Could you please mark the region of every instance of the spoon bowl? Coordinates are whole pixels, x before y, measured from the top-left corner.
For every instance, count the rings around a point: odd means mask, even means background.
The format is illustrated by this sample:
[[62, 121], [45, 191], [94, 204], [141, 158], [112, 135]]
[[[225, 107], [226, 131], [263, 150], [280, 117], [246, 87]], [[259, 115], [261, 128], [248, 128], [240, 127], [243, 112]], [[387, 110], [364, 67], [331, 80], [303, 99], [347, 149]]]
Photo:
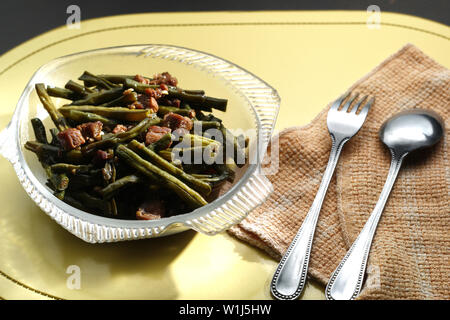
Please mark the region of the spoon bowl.
[[381, 140], [392, 150], [398, 155], [401, 155], [415, 150], [432, 146], [439, 141], [443, 134], [444, 130], [444, 120], [436, 113], [430, 110], [414, 109], [399, 113], [388, 119], [381, 127], [379, 135]]

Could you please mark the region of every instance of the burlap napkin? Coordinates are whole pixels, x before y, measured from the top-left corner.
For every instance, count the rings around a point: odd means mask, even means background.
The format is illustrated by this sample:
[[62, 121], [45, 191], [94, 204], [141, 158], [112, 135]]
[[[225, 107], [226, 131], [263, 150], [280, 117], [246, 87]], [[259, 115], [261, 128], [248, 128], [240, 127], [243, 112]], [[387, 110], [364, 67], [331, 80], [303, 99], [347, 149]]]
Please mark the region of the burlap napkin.
[[[449, 204], [450, 184], [449, 147], [450, 71], [434, 61], [412, 45], [407, 45], [380, 65], [349, 89], [354, 92], [374, 95], [376, 99], [360, 132], [345, 145], [322, 207], [314, 239], [309, 267], [309, 275], [325, 284], [359, 233], [376, 203], [386, 178], [390, 163], [390, 153], [378, 138], [378, 129], [387, 118], [403, 110], [414, 108], [433, 109], [445, 119], [445, 138], [433, 148], [409, 155], [405, 161], [379, 223], [369, 256], [366, 278], [359, 299], [450, 299], [450, 209]], [[279, 150], [274, 150], [275, 142], [268, 148], [268, 157], [275, 152], [279, 154], [279, 169], [268, 177], [273, 184], [275, 191], [263, 205], [255, 210], [240, 224], [229, 230], [231, 234], [265, 251], [278, 260], [283, 255], [301, 224], [314, 198], [328, 160], [331, 143], [326, 123], [328, 106], [307, 126], [286, 129], [274, 138], [279, 141]]]

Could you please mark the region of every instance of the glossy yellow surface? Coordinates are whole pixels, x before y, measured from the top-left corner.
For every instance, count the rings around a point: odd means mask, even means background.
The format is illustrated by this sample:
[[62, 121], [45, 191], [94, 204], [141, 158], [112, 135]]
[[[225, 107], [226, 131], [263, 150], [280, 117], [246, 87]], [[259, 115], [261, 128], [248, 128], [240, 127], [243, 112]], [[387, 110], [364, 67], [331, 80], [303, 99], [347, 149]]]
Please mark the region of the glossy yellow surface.
[[[219, 13], [181, 13], [120, 16], [83, 21], [80, 29], [68, 29], [64, 26], [46, 33], [23, 44], [0, 57], [0, 87], [1, 93], [0, 128], [5, 127], [11, 117], [16, 103], [26, 83], [39, 66], [58, 56], [96, 48], [120, 45], [153, 43], [178, 45], [208, 52], [229, 60], [256, 74], [278, 90], [283, 101], [277, 124], [278, 130], [291, 126], [306, 124], [329, 102], [391, 54], [407, 43], [413, 43], [446, 67], [450, 67], [450, 30], [446, 26], [423, 19], [398, 14], [382, 13], [380, 29], [371, 29], [365, 24], [370, 15], [365, 12], [223, 12]], [[13, 169], [5, 159], [0, 158], [0, 175], [2, 179], [0, 221], [0, 297], [7, 299], [45, 299], [50, 298], [85, 299], [271, 299], [268, 286], [277, 263], [265, 254], [225, 234], [209, 237], [190, 231], [170, 237], [121, 243], [92, 245], [84, 242], [65, 231], [47, 216], [29, 199], [17, 180]], [[66, 273], [71, 265], [79, 266], [81, 274], [80, 289], [68, 289], [67, 282], [70, 274]], [[323, 299], [323, 287], [309, 283], [302, 299]]]

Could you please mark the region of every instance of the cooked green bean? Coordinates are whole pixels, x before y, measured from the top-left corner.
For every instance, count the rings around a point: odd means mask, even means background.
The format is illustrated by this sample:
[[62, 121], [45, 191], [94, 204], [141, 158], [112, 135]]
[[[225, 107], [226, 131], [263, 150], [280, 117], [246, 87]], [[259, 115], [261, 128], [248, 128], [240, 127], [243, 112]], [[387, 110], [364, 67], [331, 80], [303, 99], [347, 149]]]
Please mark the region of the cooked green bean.
[[147, 148], [157, 152], [168, 148], [172, 142], [172, 134], [168, 133], [167, 133], [158, 140], [155, 142], [147, 146]]
[[49, 129], [52, 138], [50, 144], [54, 146], [60, 146], [60, 143], [57, 137], [59, 130], [56, 128], [53, 128]]
[[110, 107], [125, 106], [137, 101], [137, 93], [133, 91], [130, 92], [122, 94], [120, 97], [100, 105], [100, 107]]
[[50, 180], [54, 186], [57, 191], [62, 191], [66, 190], [69, 184], [69, 180], [68, 176], [64, 173], [59, 173], [61, 174], [54, 174], [50, 179]]
[[84, 82], [85, 86], [89, 87], [94, 86], [95, 86], [106, 89], [111, 89], [117, 87], [118, 87], [118, 85], [111, 82], [106, 79], [101, 77], [102, 76], [97, 76], [87, 71], [86, 71], [77, 79]]
[[128, 121], [140, 121], [150, 116], [152, 110], [148, 109], [133, 109], [118, 107], [106, 107], [92, 106], [88, 105], [78, 106], [67, 105], [58, 109], [64, 115], [68, 114], [72, 110], [92, 113], [108, 118], [119, 120]]
[[215, 167], [218, 173], [222, 175], [226, 175], [228, 179], [228, 180], [233, 181], [235, 177], [238, 167], [235, 162], [233, 158], [229, 157], [228, 157], [224, 160], [224, 164], [215, 164]]
[[180, 155], [186, 154], [189, 153], [195, 153], [206, 154], [206, 150], [210, 152], [211, 153], [216, 153], [219, 149], [220, 144], [209, 144], [207, 145], [202, 145], [187, 147], [181, 146], [177, 145], [170, 149], [172, 153], [180, 153]]
[[66, 88], [52, 87], [47, 86], [46, 91], [47, 89], [47, 92], [50, 96], [55, 97], [62, 98], [70, 100], [75, 100], [79, 98], [81, 96], [80, 95], [71, 90]]
[[194, 105], [199, 108], [204, 107], [209, 107], [220, 110], [225, 112], [227, 105], [228, 101], [225, 99], [216, 98], [203, 95], [195, 94], [190, 94], [183, 90], [179, 89], [169, 89], [168, 94], [169, 98], [177, 98], [183, 101]]
[[114, 173], [113, 172], [113, 168], [110, 162], [106, 161], [104, 166], [101, 170], [103, 179], [107, 182], [107, 183], [111, 181], [112, 183]]
[[206, 138], [206, 137], [194, 134], [185, 134], [180, 139], [184, 147], [186, 145], [185, 142], [186, 141], [192, 146], [206, 146], [211, 145], [220, 146], [220, 142], [217, 141], [212, 139]]
[[218, 156], [220, 151], [219, 145], [210, 144], [205, 146], [199, 146], [183, 148], [179, 148], [178, 146], [174, 147], [171, 151], [173, 155], [173, 161], [179, 160], [182, 162], [189, 162], [199, 164], [203, 163], [208, 164], [213, 164]]
[[35, 85], [35, 88], [40, 100], [45, 108], [49, 114], [55, 125], [60, 131], [63, 131], [69, 128], [63, 115], [57, 110], [52, 101], [45, 88], [45, 84], [39, 83]]
[[173, 161], [173, 157], [172, 150], [160, 150], [158, 153], [162, 158], [170, 162]]
[[97, 174], [85, 173], [87, 174], [78, 174], [74, 176], [72, 176], [70, 182], [71, 188], [78, 189], [84, 189], [88, 187], [99, 186], [101, 186], [103, 182], [104, 182], [102, 177], [101, 177]]
[[96, 92], [91, 93], [84, 97], [84, 98], [74, 101], [73, 101], [71, 105], [97, 105], [102, 104], [117, 98], [121, 96], [124, 89], [120, 87], [116, 87], [108, 90], [103, 90]]
[[218, 129], [221, 127], [221, 123], [217, 121], [194, 121], [194, 131], [196, 127], [200, 127], [202, 131], [204, 131], [210, 129]]
[[83, 173], [87, 173], [94, 167], [91, 165], [77, 165], [66, 163], [57, 163], [52, 165], [51, 164], [50, 168], [53, 172], [58, 173], [67, 173], [74, 174]]
[[67, 152], [62, 156], [62, 159], [74, 164], [78, 164], [85, 161], [86, 159], [84, 155], [81, 151], [81, 150], [74, 149]]
[[55, 192], [61, 192], [66, 190], [69, 184], [69, 179], [66, 173], [59, 173], [52, 170], [51, 166], [46, 166], [45, 168], [47, 175], [48, 178], [52, 188]]
[[161, 87], [158, 85], [152, 85], [141, 83], [132, 79], [126, 78], [125, 78], [123, 83], [124, 87], [133, 89], [137, 92], [141, 93], [145, 93], [146, 89], [156, 89]]
[[173, 165], [160, 156], [155, 152], [147, 148], [142, 144], [135, 140], [132, 140], [128, 145], [129, 148], [141, 155], [155, 165], [160, 168], [164, 170], [188, 184], [188, 185], [202, 194], [207, 195], [211, 192], [211, 188], [208, 184], [201, 181], [186, 173], [179, 168]]
[[73, 191], [72, 193], [71, 191], [71, 196], [82, 203], [85, 206], [92, 209], [96, 209], [100, 210], [103, 214], [108, 215], [112, 215], [113, 213], [112, 207], [110, 202], [93, 196], [86, 192], [82, 191]]
[[77, 110], [72, 110], [64, 111], [64, 110], [60, 112], [63, 113], [65, 117], [66, 118], [73, 121], [77, 123], [92, 122], [99, 121], [106, 125], [110, 125], [113, 126], [117, 124], [117, 121], [101, 116], [101, 115], [89, 112], [85, 112]]
[[78, 164], [84, 161], [85, 158], [81, 151], [76, 149], [63, 153], [60, 147], [54, 145], [48, 144], [44, 144], [37, 141], [27, 141], [23, 147], [28, 150], [33, 152], [39, 157], [40, 161], [45, 161], [50, 159], [48, 158], [53, 158], [67, 161], [73, 164]]
[[[114, 162], [111, 162], [111, 168], [112, 166], [111, 172], [112, 170], [112, 175], [111, 182], [115, 182], [116, 180], [117, 175], [117, 171], [116, 166]], [[112, 150], [108, 150], [113, 154], [115, 152], [111, 149]]]
[[154, 181], [159, 183], [175, 192], [181, 199], [185, 200], [187, 204], [193, 208], [197, 208], [207, 204], [207, 201], [199, 194], [184, 183], [170, 174], [162, 170], [156, 166], [145, 160], [128, 148], [123, 145], [119, 145], [116, 149], [117, 155], [131, 166]]
[[120, 133], [116, 134], [116, 136], [119, 140], [120, 142], [124, 142], [130, 139], [134, 138], [138, 135], [146, 131], [150, 126], [157, 125], [161, 122], [161, 119], [157, 117], [153, 118], [146, 118], [130, 130]]
[[184, 109], [175, 107], [165, 106], [159, 106], [158, 113], [158, 115], [163, 116], [171, 112], [174, 113], [184, 116], [190, 117], [191, 116], [196, 113], [195, 112], [195, 111], [189, 108], [190, 109]]
[[222, 119], [221, 119], [217, 117], [212, 114], [208, 114], [207, 116], [204, 115], [199, 113], [200, 117], [199, 118], [198, 116], [199, 120], [204, 121], [215, 121], [221, 123], [222, 123]]
[[65, 198], [66, 190], [62, 190], [64, 191], [58, 191], [54, 192], [55, 197], [56, 197], [61, 200], [64, 200]]
[[57, 147], [49, 144], [45, 144], [37, 141], [27, 141], [24, 146], [27, 150], [31, 151], [38, 155], [39, 158], [43, 157], [44, 159], [47, 155], [58, 156], [59, 156], [60, 150], [61, 149]]
[[115, 181], [111, 183], [100, 191], [100, 193], [103, 197], [103, 198], [107, 199], [111, 198], [116, 194], [123, 188], [128, 186], [132, 184], [142, 183], [146, 182], [144, 181], [146, 180], [139, 176], [135, 175], [129, 175]]
[[226, 173], [222, 173], [219, 175], [208, 175], [196, 174], [192, 174], [194, 177], [202, 181], [209, 183], [214, 186], [216, 186], [226, 181], [230, 176]]
[[95, 92], [95, 91], [89, 88], [83, 86], [71, 80], [70, 80], [66, 83], [65, 88], [66, 89], [70, 90], [75, 93], [76, 93], [82, 97], [86, 97], [87, 95]]
[[32, 118], [31, 121], [35, 136], [37, 141], [42, 143], [47, 144], [48, 142], [45, 127], [42, 122], [39, 118]]
[[199, 95], [205, 95], [205, 91], [203, 90], [186, 90], [185, 88], [184, 92], [188, 94]]

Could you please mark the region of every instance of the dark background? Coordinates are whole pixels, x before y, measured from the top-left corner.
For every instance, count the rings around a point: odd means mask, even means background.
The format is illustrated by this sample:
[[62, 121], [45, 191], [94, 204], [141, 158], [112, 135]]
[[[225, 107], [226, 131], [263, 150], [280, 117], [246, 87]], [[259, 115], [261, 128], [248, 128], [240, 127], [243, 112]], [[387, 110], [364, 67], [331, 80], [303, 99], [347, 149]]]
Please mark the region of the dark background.
[[130, 1], [118, 0], [18, 0], [0, 0], [0, 54], [39, 34], [65, 24], [68, 16], [66, 10], [69, 5], [76, 4], [81, 8], [81, 20], [105, 16], [131, 13], [148, 12], [212, 11], [249, 11], [272, 10], [360, 10], [365, 11], [370, 4], [378, 5], [382, 11], [395, 12], [418, 16], [449, 25], [450, 21], [450, 0], [311, 0], [196, 0], [187, 1], [183, 0], [134, 0]]

